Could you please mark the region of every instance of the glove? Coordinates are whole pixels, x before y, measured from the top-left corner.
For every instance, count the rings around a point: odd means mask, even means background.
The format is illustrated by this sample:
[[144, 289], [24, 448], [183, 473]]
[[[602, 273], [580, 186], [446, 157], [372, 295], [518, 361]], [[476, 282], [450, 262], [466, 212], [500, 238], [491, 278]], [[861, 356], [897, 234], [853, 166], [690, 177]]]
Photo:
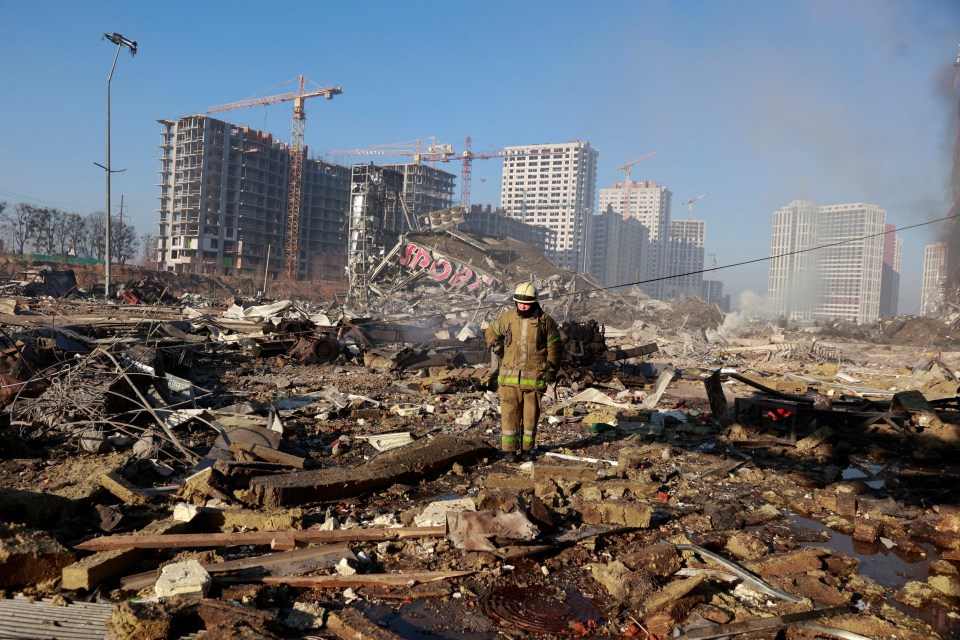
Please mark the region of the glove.
[[556, 370], [552, 369], [546, 369], [542, 376], [543, 381], [549, 384], [556, 382], [557, 378], [557, 374]]
[[491, 350], [495, 355], [499, 357], [503, 357], [505, 350], [504, 342], [504, 338], [501, 336], [495, 340], [491, 346]]

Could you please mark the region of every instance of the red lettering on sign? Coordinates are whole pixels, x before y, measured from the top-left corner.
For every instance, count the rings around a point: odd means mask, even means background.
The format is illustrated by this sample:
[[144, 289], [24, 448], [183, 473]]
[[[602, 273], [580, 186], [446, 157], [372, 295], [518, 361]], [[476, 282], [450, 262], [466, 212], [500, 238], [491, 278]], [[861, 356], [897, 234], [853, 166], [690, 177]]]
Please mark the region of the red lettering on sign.
[[444, 259], [438, 259], [429, 267], [429, 274], [432, 279], [442, 282], [447, 279], [453, 272], [453, 267], [450, 262]]
[[474, 272], [470, 269], [466, 267], [461, 267], [452, 277], [449, 282], [450, 287], [455, 288], [461, 288], [473, 278]]

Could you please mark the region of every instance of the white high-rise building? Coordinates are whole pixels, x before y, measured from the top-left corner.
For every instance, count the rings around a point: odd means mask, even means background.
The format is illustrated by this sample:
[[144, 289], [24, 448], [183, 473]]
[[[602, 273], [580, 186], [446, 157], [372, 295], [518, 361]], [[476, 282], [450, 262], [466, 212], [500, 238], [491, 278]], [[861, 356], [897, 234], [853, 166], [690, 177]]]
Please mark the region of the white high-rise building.
[[769, 304], [772, 312], [796, 320], [840, 320], [864, 324], [876, 321], [880, 313], [881, 284], [883, 272], [886, 212], [875, 205], [856, 203], [820, 206], [808, 201], [795, 201], [773, 213], [773, 223], [768, 291]]
[[585, 270], [585, 251], [587, 219], [594, 211], [596, 192], [596, 168], [598, 153], [588, 142], [576, 142], [505, 147], [503, 154], [504, 160], [501, 199], [502, 206], [508, 216], [528, 224], [553, 229], [557, 234], [556, 251], [550, 257], [558, 266], [581, 272]]
[[641, 280], [651, 280], [643, 286], [645, 292], [653, 298], [664, 299], [664, 283], [659, 279], [666, 275], [668, 259], [668, 243], [670, 224], [672, 193], [664, 186], [648, 180], [614, 183], [612, 188], [600, 189], [600, 211], [618, 213], [624, 217], [637, 220], [649, 230], [649, 248], [641, 255], [640, 274]]
[[921, 315], [937, 317], [941, 314], [944, 300], [947, 269], [947, 245], [943, 242], [926, 245], [924, 253], [921, 294]]

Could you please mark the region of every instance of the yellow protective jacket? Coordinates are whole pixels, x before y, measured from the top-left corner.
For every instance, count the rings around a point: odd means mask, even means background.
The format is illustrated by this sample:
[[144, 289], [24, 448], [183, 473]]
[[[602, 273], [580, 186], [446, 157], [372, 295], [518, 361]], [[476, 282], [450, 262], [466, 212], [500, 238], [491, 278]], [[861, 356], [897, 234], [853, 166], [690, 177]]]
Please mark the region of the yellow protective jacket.
[[516, 387], [525, 390], [545, 391], [547, 385], [542, 378], [543, 372], [548, 368], [559, 370], [561, 359], [561, 339], [559, 330], [554, 320], [538, 308], [530, 318], [521, 318], [515, 308], [500, 315], [497, 321], [489, 326], [486, 335], [488, 345], [492, 346], [497, 339], [503, 338], [504, 346], [504, 353], [501, 360], [498, 382], [499, 386]]

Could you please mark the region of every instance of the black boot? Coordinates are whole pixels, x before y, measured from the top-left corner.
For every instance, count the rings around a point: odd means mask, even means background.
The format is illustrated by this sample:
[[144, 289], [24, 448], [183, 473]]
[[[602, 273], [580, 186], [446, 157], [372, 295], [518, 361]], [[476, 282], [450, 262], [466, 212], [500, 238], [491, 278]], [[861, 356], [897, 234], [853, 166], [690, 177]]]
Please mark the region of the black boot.
[[516, 463], [519, 463], [524, 461], [524, 457], [522, 451], [519, 450], [512, 453], [512, 461]]

